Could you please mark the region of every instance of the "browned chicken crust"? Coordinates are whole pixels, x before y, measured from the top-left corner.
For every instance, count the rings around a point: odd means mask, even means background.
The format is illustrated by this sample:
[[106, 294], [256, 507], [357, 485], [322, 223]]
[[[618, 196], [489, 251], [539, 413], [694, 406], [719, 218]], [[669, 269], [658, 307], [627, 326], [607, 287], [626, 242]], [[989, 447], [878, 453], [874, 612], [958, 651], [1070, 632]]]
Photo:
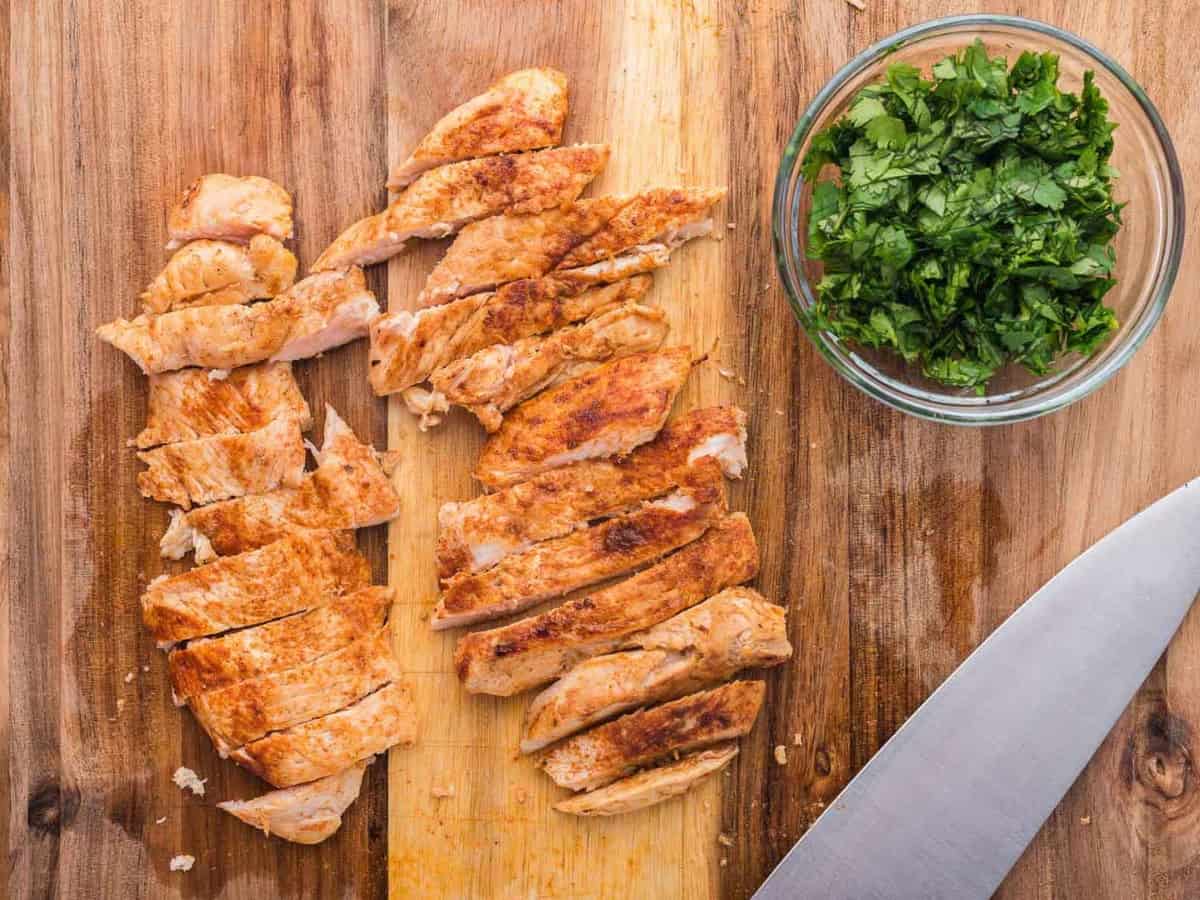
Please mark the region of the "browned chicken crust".
[[662, 427], [676, 396], [691, 372], [692, 359], [689, 347], [679, 347], [652, 353], [640, 353], [614, 360], [578, 377], [555, 386], [511, 411], [481, 452], [473, 475], [485, 485], [494, 489], [523, 481], [542, 472], [592, 458], [624, 455], [654, 437]]
[[223, 757], [233, 750], [272, 732], [290, 727], [342, 709], [399, 676], [399, 666], [392, 653], [389, 628], [384, 627], [325, 655], [288, 669], [272, 672], [222, 688], [190, 697], [189, 705]]
[[292, 416], [299, 422], [302, 432], [312, 428], [311, 412], [294, 378], [290, 362], [276, 362], [238, 368], [227, 372], [198, 369], [186, 369], [150, 376], [147, 425], [133, 443], [143, 449], [158, 445], [229, 433], [247, 433], [263, 427], [280, 416]]
[[298, 420], [284, 416], [258, 430], [244, 434], [211, 436], [164, 446], [138, 453], [138, 458], [149, 467], [138, 475], [138, 485], [142, 496], [176, 504], [186, 510], [192, 506], [299, 485], [303, 476], [306, 453]]
[[390, 190], [399, 190], [430, 168], [461, 160], [552, 146], [560, 142], [568, 107], [566, 74], [551, 68], [543, 67], [518, 70], [499, 79], [483, 93], [460, 105], [438, 121], [405, 162], [392, 169], [387, 185]]
[[245, 302], [274, 296], [292, 285], [298, 265], [295, 256], [272, 236], [260, 234], [252, 237], [247, 246], [227, 241], [207, 240], [192, 241], [177, 251], [141, 295], [144, 312], [161, 313], [192, 306], [216, 305]]
[[495, 156], [450, 164], [424, 173], [390, 204], [385, 211], [352, 224], [324, 251], [313, 266], [314, 271], [377, 263], [401, 251], [407, 241], [416, 238], [439, 238], [449, 236], [471, 222], [507, 211], [520, 214], [538, 212], [572, 202], [605, 166], [609, 153], [608, 145], [579, 145], [504, 156]]
[[288, 787], [333, 774], [360, 760], [381, 752], [394, 745], [412, 745], [416, 739], [415, 705], [406, 686], [393, 682], [345, 709], [266, 736], [233, 752], [232, 759], [276, 787]]
[[267, 836], [275, 835], [291, 842], [309, 845], [320, 843], [336, 832], [342, 823], [342, 814], [359, 795], [365, 770], [371, 759], [358, 762], [341, 772], [308, 783], [285, 789], [275, 790], [246, 801], [229, 801], [218, 803], [217, 807], [263, 832]]
[[208, 635], [259, 623], [326, 603], [343, 594], [369, 585], [370, 566], [356, 550], [352, 534], [346, 532], [310, 531], [293, 533], [258, 550], [226, 558], [149, 584], [141, 599], [143, 622], [160, 644]]
[[684, 753], [711, 744], [742, 736], [751, 730], [764, 698], [766, 684], [761, 681], [736, 681], [717, 688], [685, 697], [653, 708], [640, 710], [566, 740], [545, 752], [538, 764], [559, 786], [579, 790], [592, 790], [630, 774], [638, 768], [675, 753]]
[[455, 652], [455, 670], [469, 692], [511, 696], [552, 680], [581, 660], [617, 649], [629, 635], [653, 626], [729, 586], [752, 579], [758, 570], [758, 550], [749, 521], [743, 513], [734, 513], [709, 528], [701, 538], [632, 577], [590, 595], [567, 602], [551, 610], [492, 630], [474, 632], [461, 638]]
[[634, 569], [698, 538], [707, 528], [725, 514], [724, 484], [719, 467], [709, 460], [702, 460], [682, 478], [680, 490], [662, 500], [649, 502], [637, 510], [558, 539], [541, 543], [522, 553], [511, 556], [481, 574], [460, 573], [446, 582], [443, 594], [431, 618], [431, 627], [441, 629], [500, 617]]
[[174, 249], [189, 241], [199, 239], [214, 239], [247, 242], [256, 234], [263, 233], [281, 241], [293, 237], [292, 199], [284, 188], [271, 180], [258, 176], [233, 176], [219, 172], [199, 177], [187, 187], [179, 204], [171, 213], [168, 224], [169, 240], [166, 248]]
[[375, 631], [383, 625], [391, 605], [390, 588], [368, 587], [339, 596], [334, 596], [324, 605], [255, 627], [246, 628], [218, 637], [195, 640], [169, 653], [169, 672], [176, 700], [186, 700], [200, 693], [226, 687], [274, 671], [291, 668], [343, 647], [361, 636]]
[[624, 459], [590, 460], [540, 474], [530, 480], [468, 501], [444, 503], [440, 510], [437, 556], [439, 578], [443, 581], [459, 570], [483, 571], [513, 552], [520, 552], [537, 542], [563, 536], [593, 520], [615, 514], [638, 502], [659, 496], [676, 487], [685, 468], [702, 457], [716, 458], [727, 477], [739, 478], [745, 465], [745, 414], [735, 406], [719, 406], [694, 410], [667, 424], [654, 440], [635, 449]]
[[493, 293], [475, 295], [416, 312], [402, 311], [381, 315], [371, 326], [369, 381], [379, 397], [405, 389], [426, 380], [434, 370], [493, 345], [507, 343], [546, 332], [583, 319], [612, 304], [641, 299], [652, 284], [650, 275], [640, 275], [608, 285], [594, 286], [591, 282], [569, 278], [549, 278], [511, 282]]
[[724, 768], [738, 753], [737, 743], [731, 742], [683, 756], [678, 760], [640, 772], [596, 790], [573, 796], [556, 804], [554, 808], [561, 812], [582, 816], [607, 816], [631, 812], [651, 806], [685, 793], [702, 780]]

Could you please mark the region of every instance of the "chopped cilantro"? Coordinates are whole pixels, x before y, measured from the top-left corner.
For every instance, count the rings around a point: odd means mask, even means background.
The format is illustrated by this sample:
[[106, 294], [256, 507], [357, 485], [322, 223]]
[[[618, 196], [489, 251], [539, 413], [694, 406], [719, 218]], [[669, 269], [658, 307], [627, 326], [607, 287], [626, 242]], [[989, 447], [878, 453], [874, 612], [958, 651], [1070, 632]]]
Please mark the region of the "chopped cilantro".
[[[1000, 367], [1014, 362], [1041, 376], [1066, 352], [1092, 354], [1117, 327], [1116, 316], [1102, 301], [1115, 282], [1113, 240], [1121, 224], [1121, 206], [1113, 200], [1112, 131], [1107, 104], [1088, 72], [1079, 95], [1058, 89], [1058, 56], [1024, 52], [1010, 70], [1004, 57], [990, 58], [980, 41], [933, 65], [931, 80], [909, 64], [891, 64], [883, 81], [861, 89], [845, 116], [815, 136], [801, 167], [805, 178], [815, 182], [809, 224], [809, 255], [825, 264], [809, 324], [858, 345], [895, 351], [939, 383], [983, 391]], [[829, 163], [841, 169], [839, 179], [816, 180]]]

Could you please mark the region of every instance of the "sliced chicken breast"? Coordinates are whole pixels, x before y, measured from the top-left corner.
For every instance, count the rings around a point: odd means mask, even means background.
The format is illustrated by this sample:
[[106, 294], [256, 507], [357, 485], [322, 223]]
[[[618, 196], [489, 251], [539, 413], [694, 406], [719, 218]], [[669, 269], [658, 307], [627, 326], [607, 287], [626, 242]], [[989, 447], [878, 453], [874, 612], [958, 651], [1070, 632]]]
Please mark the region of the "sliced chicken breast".
[[454, 657], [457, 674], [468, 691], [509, 697], [552, 680], [583, 659], [616, 650], [631, 635], [662, 622], [723, 589], [752, 579], [758, 570], [758, 549], [748, 520], [743, 513], [736, 513], [714, 524], [697, 541], [623, 581], [550, 610], [495, 629], [470, 633], [459, 640]]
[[119, 319], [98, 327], [97, 336], [126, 353], [147, 375], [193, 366], [220, 369], [230, 369], [266, 360], [292, 360], [312, 356], [368, 334], [370, 324], [380, 311], [360, 269], [310, 275], [273, 300], [248, 306], [230, 305], [191, 307], [155, 316], [142, 315], [132, 320]]
[[138, 475], [138, 485], [142, 496], [176, 504], [186, 510], [193, 506], [251, 494], [263, 493], [280, 487], [295, 488], [303, 478], [306, 453], [298, 420], [284, 415], [260, 429], [244, 434], [211, 436], [168, 445], [137, 453], [138, 458], [149, 467]]
[[319, 843], [331, 836], [340, 828], [343, 814], [359, 795], [364, 774], [373, 757], [358, 762], [339, 773], [291, 788], [272, 791], [250, 800], [220, 802], [217, 807], [263, 832], [267, 836], [275, 835], [291, 842], [310, 845]]
[[456, 627], [507, 615], [598, 582], [628, 572], [698, 538], [707, 528], [725, 514], [724, 485], [717, 465], [705, 459], [684, 477], [680, 490], [660, 500], [650, 501], [635, 511], [557, 539], [539, 544], [522, 553], [512, 555], [491, 569], [478, 574], [461, 573], [448, 580], [430, 621], [434, 630]]
[[429, 277], [416, 303], [420, 307], [442, 304], [457, 298], [491, 290], [508, 282], [541, 277], [551, 270], [571, 250], [599, 230], [629, 201], [628, 197], [606, 197], [578, 200], [571, 204], [530, 215], [501, 214], [465, 226]]
[[568, 108], [567, 77], [558, 70], [543, 67], [518, 70], [499, 79], [484, 92], [459, 106], [438, 121], [406, 160], [392, 170], [386, 186], [392, 190], [400, 190], [429, 169], [462, 160], [553, 146], [559, 143]]
[[672, 699], [725, 679], [746, 668], [773, 666], [790, 659], [792, 649], [787, 637], [784, 609], [747, 588], [729, 588], [713, 597], [640, 634], [629, 637], [623, 644], [623, 652], [594, 657], [577, 665], [535, 698], [527, 713], [521, 747], [523, 753], [533, 752], [591, 725], [640, 706]]
[[659, 496], [675, 488], [684, 470], [698, 459], [710, 456], [718, 461], [727, 477], [739, 478], [745, 465], [745, 414], [734, 406], [717, 406], [693, 411], [666, 425], [654, 440], [635, 449], [623, 460], [589, 460], [538, 475], [527, 481], [469, 501], [445, 503], [440, 509], [437, 554], [439, 578], [445, 580], [457, 571], [481, 572], [509, 555], [523, 551], [539, 541], [559, 537], [586, 526], [588, 522], [624, 511], [638, 502]]
[[194, 696], [187, 702], [222, 756], [273, 731], [280, 730], [341, 710], [399, 676], [399, 666], [392, 653], [390, 631], [383, 627], [325, 655], [288, 669], [274, 672]]
[[586, 240], [580, 243], [560, 259], [556, 268], [562, 270], [586, 266], [627, 253], [645, 245], [661, 245], [670, 250], [695, 237], [710, 233], [713, 228], [708, 211], [727, 194], [725, 189], [696, 189], [658, 188], [639, 193], [599, 230]]
[[217, 240], [195, 240], [179, 249], [141, 295], [144, 312], [154, 314], [195, 306], [241, 303], [276, 296], [294, 283], [297, 266], [296, 257], [274, 238], [264, 234], [253, 236], [247, 245]]
[[268, 735], [231, 753], [235, 761], [276, 787], [288, 787], [337, 773], [356, 762], [382, 752], [395, 745], [412, 745], [416, 739], [416, 712], [410, 692], [401, 684], [393, 682], [342, 710]]
[[538, 764], [559, 786], [577, 790], [592, 790], [621, 778], [657, 760], [742, 736], [751, 730], [762, 703], [766, 684], [761, 681], [736, 681], [711, 690], [694, 694], [653, 708], [640, 710], [566, 740], [545, 752]]
[[256, 234], [265, 234], [281, 241], [293, 237], [292, 198], [279, 184], [259, 176], [241, 177], [218, 173], [201, 176], [188, 186], [179, 205], [171, 213], [168, 225], [169, 239], [166, 249], [174, 249], [196, 239], [210, 239], [247, 242]]
[[561, 812], [582, 816], [610, 816], [636, 811], [659, 803], [685, 793], [702, 780], [724, 768], [738, 753], [737, 743], [731, 742], [683, 756], [679, 760], [645, 770], [596, 790], [573, 796], [556, 804], [554, 808]]
[[299, 486], [217, 503], [174, 516], [159, 545], [164, 556], [177, 559], [194, 550], [197, 563], [263, 546], [298, 528], [356, 529], [380, 524], [398, 515], [401, 502], [373, 447], [359, 442], [353, 432], [331, 407], [326, 408], [324, 443], [317, 456], [318, 468], [304, 476]]
[[183, 701], [204, 692], [227, 687], [271, 672], [292, 668], [344, 647], [362, 635], [372, 633], [382, 626], [387, 617], [391, 602], [391, 590], [383, 587], [367, 587], [345, 594], [331, 596], [324, 605], [254, 627], [245, 628], [217, 637], [189, 641], [185, 647], [172, 650], [169, 655], [169, 672], [176, 701]]
[[229, 370], [210, 370], [191, 368], [150, 376], [147, 425], [132, 443], [141, 449], [221, 434], [248, 433], [264, 427], [277, 418], [290, 416], [297, 420], [302, 431], [312, 428], [311, 412], [294, 378], [290, 362], [266, 363]]
[[658, 352], [637, 354], [617, 359], [550, 389], [514, 409], [483, 448], [473, 474], [485, 486], [495, 489], [524, 481], [540, 473], [587, 459], [624, 455], [654, 437], [662, 427], [673, 403], [691, 371], [691, 349], [683, 346]]
[[369, 584], [371, 568], [355, 548], [353, 535], [347, 532], [306, 531], [289, 534], [257, 550], [229, 557], [174, 576], [153, 580], [141, 597], [143, 623], [161, 646], [245, 626], [253, 625], [326, 603]]
[[498, 344], [435, 371], [429, 379], [433, 388], [444, 395], [449, 403], [467, 407], [490, 433], [499, 430], [504, 412], [548, 387], [592, 370], [605, 361], [657, 349], [665, 338], [668, 330], [665, 312], [633, 302], [598, 314], [583, 324], [566, 328], [544, 337], [526, 338], [512, 344]]
[[400, 252], [411, 238], [445, 238], [471, 222], [507, 211], [515, 213], [534, 213], [573, 202], [606, 164], [609, 153], [608, 145], [580, 145], [505, 156], [495, 156], [450, 164], [428, 171], [419, 177], [382, 212], [350, 225], [321, 255], [313, 266], [314, 271], [378, 263]]
[[379, 397], [417, 385], [441, 367], [493, 345], [507, 343], [546, 332], [586, 318], [601, 309], [617, 303], [641, 299], [651, 285], [651, 276], [642, 275], [602, 286], [569, 279], [545, 279], [511, 282], [494, 293], [479, 294], [416, 312], [401, 311], [382, 315], [371, 326], [369, 381]]

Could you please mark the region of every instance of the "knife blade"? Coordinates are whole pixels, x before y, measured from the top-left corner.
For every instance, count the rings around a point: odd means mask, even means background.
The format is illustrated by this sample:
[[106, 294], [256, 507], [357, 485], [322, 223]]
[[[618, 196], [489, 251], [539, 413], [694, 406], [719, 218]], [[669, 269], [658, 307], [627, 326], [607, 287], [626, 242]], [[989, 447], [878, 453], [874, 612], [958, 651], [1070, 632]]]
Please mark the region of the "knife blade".
[[754, 896], [754, 900], [793, 898], [844, 898], [856, 900], [968, 900], [989, 898], [1104, 739], [1167, 646], [1200, 589], [1200, 479], [1195, 479], [1133, 517], [1078, 557], [1021, 606], [974, 651], [892, 736], [785, 856]]

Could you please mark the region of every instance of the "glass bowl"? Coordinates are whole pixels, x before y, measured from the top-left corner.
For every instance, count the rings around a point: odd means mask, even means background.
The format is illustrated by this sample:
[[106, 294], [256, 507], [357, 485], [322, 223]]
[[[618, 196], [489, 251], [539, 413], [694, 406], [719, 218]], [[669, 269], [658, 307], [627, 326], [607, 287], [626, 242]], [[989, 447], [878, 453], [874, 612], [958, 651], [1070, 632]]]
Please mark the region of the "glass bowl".
[[[1099, 387], [1122, 367], [1151, 332], [1164, 309], [1178, 269], [1184, 237], [1185, 207], [1182, 179], [1175, 151], [1162, 119], [1140, 86], [1114, 61], [1084, 40], [1047, 24], [1018, 17], [971, 15], [937, 19], [906, 29], [866, 49], [844, 66], [813, 100], [799, 122], [783, 156], [776, 182], [773, 209], [773, 237], [778, 268], [794, 312], [821, 353], [848, 381], [871, 396], [902, 411], [931, 420], [970, 425], [1012, 423], [1061, 409]], [[1110, 106], [1109, 118], [1118, 124], [1112, 161], [1120, 174], [1115, 186], [1116, 201], [1127, 203], [1116, 243], [1116, 285], [1105, 299], [1120, 321], [1120, 328], [1090, 358], [1071, 353], [1061, 359], [1051, 373], [1039, 377], [1014, 364], [1003, 368], [989, 383], [985, 397], [969, 389], [948, 388], [923, 376], [918, 368], [892, 353], [848, 345], [833, 335], [808, 327], [806, 313], [813, 307], [822, 264], [807, 258], [807, 221], [813, 188], [800, 174], [801, 163], [813, 136], [843, 115], [861, 86], [882, 79], [887, 65], [904, 61], [927, 71], [937, 61], [979, 38], [991, 54], [1005, 55], [1010, 65], [1023, 50], [1056, 52], [1060, 57], [1060, 87], [1077, 92], [1089, 68]]]

